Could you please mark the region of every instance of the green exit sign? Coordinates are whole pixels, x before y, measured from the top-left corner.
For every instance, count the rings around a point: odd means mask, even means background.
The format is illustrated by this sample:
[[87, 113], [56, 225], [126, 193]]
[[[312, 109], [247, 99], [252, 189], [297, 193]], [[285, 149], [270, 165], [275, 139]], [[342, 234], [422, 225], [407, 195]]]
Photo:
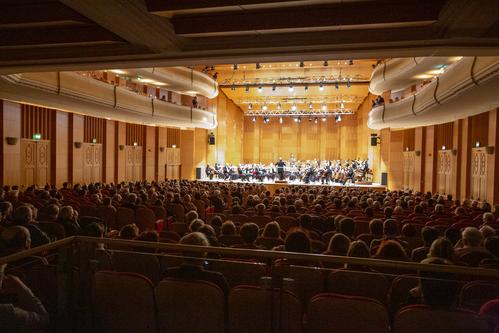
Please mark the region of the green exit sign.
[[36, 133], [32, 135], [32, 139], [35, 140], [41, 140], [42, 138], [42, 134], [38, 133]]
[[93, 144], [96, 144], [97, 143], [97, 139], [95, 138], [93, 138], [92, 141]]

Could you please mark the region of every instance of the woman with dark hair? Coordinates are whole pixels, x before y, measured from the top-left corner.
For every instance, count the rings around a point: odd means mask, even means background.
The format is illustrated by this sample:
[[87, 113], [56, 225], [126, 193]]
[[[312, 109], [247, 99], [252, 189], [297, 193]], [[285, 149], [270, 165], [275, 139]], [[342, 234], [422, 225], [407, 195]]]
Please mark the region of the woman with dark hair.
[[398, 261], [410, 261], [410, 259], [408, 258], [404, 249], [400, 244], [400, 243], [394, 240], [385, 240], [379, 246], [376, 253], [373, 257], [379, 259], [391, 260]]

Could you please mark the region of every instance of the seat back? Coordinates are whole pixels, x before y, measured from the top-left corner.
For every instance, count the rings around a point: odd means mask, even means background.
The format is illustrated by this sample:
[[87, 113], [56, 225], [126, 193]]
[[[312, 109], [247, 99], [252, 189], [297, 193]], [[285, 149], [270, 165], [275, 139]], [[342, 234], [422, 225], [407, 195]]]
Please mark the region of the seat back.
[[272, 267], [272, 275], [276, 275], [291, 279], [289, 283], [289, 288], [300, 300], [305, 307], [312, 297], [325, 291], [325, 276], [322, 270], [317, 267], [311, 267], [291, 265], [287, 265], [283, 264]]
[[334, 293], [348, 295], [361, 296], [375, 299], [384, 304], [386, 304], [389, 287], [389, 283], [383, 274], [369, 271], [357, 271], [341, 269], [329, 273], [327, 284], [327, 291]]
[[229, 311], [229, 332], [245, 333], [260, 332], [282, 332], [297, 333], [302, 331], [302, 307], [300, 302], [294, 294], [288, 291], [280, 289], [273, 289], [250, 286], [239, 286], [232, 289], [230, 294], [228, 303]]
[[156, 206], [156, 205], [149, 208], [154, 212], [155, 218], [155, 220], [166, 220], [167, 218], [167, 212], [164, 206]]
[[133, 273], [122, 273], [106, 271], [95, 272], [95, 278], [94, 319], [95, 331], [98, 332], [118, 333], [123, 332], [134, 332], [157, 333], [156, 312], [156, 305], [153, 285], [147, 278], [141, 275]]
[[487, 302], [491, 300], [499, 298], [499, 282], [483, 281], [472, 281], [465, 284], [461, 290], [459, 300], [460, 298], [460, 307], [468, 309], [478, 312], [481, 306]]
[[266, 224], [272, 221], [272, 220], [269, 216], [263, 215], [256, 215], [249, 218], [249, 222], [257, 223], [256, 224], [260, 227], [258, 228], [263, 228]]
[[183, 222], [175, 222], [171, 224], [172, 230], [181, 236], [185, 234], [188, 230], [188, 226]]
[[152, 210], [148, 208], [138, 208], [135, 213], [136, 215], [136, 223], [138, 227], [141, 232], [147, 230], [155, 230], [155, 223], [156, 219], [153, 210]]
[[119, 230], [125, 225], [130, 224], [134, 224], [135, 222], [135, 213], [132, 209], [124, 207], [120, 207], [117, 209], [116, 216], [116, 220], [115, 225], [117, 230]]
[[401, 309], [395, 317], [393, 325], [394, 332], [415, 333], [425, 332], [426, 333], [439, 333], [443, 332], [450, 333], [486, 333], [488, 329], [486, 322], [475, 313], [466, 311], [452, 311], [434, 308], [423, 305], [412, 305]]
[[46, 233], [50, 238], [54, 240], [54, 239], [57, 240], [65, 238], [65, 231], [63, 226], [57, 223], [51, 222], [39, 222], [38, 225], [40, 229]]
[[96, 208], [96, 216], [102, 219], [107, 227], [108, 228], [112, 229], [116, 229], [115, 225], [116, 223], [116, 210], [114, 207], [106, 206], [100, 206]]
[[275, 220], [278, 222], [282, 230], [287, 231], [292, 228], [294, 227], [298, 227], [299, 225], [298, 221], [296, 218], [289, 216], [278, 216]]
[[220, 243], [226, 246], [230, 246], [240, 244], [242, 243], [242, 238], [238, 235], [220, 235], [218, 239]]
[[389, 298], [388, 302], [389, 308], [389, 313], [392, 315], [396, 313], [400, 308], [408, 304], [409, 293], [411, 289], [416, 288], [419, 284], [419, 277], [416, 275], [412, 275], [406, 274], [404, 275], [399, 275], [392, 281], [389, 293]]
[[174, 204], [173, 207], [173, 215], [176, 223], [177, 222], [184, 222], [185, 212], [183, 205], [179, 204]]
[[268, 250], [272, 250], [272, 248], [280, 245], [284, 245], [284, 240], [280, 238], [266, 237], [258, 237], [255, 243], [258, 245], [262, 245], [263, 246]]
[[222, 290], [214, 284], [204, 281], [192, 280], [164, 279], [157, 286], [155, 292], [158, 307], [159, 329], [160, 332], [215, 332], [220, 333], [224, 332], [225, 301], [225, 297]]
[[316, 296], [309, 303], [307, 314], [307, 323], [305, 332], [324, 332], [389, 333], [389, 319], [388, 314], [384, 306], [376, 300], [363, 297], [338, 295], [330, 293], [324, 293]]
[[258, 285], [261, 277], [265, 275], [266, 271], [266, 265], [262, 263], [249, 262], [239, 261], [228, 261], [214, 260], [210, 262], [212, 270], [222, 273], [231, 287], [239, 285]]
[[160, 267], [158, 259], [155, 255], [151, 254], [133, 252], [123, 251], [112, 251], [112, 263], [115, 270], [119, 272], [132, 272], [140, 274], [148, 278], [153, 284], [157, 284], [160, 278]]

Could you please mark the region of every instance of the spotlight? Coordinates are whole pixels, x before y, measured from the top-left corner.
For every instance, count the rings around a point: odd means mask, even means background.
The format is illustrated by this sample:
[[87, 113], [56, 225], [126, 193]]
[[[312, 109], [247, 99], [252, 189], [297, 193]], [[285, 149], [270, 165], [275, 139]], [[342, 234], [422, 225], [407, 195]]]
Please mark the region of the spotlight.
[[252, 110], [252, 103], [249, 103], [248, 106], [248, 110]]
[[299, 67], [303, 68], [304, 67], [304, 63], [305, 62], [301, 61], [300, 60]]
[[344, 108], [344, 104], [345, 103], [341, 102], [340, 107], [342, 110]]
[[335, 89], [338, 90], [339, 88], [339, 83], [337, 82], [335, 82]]
[[249, 84], [248, 83], [245, 87], [245, 91], [248, 92], [249, 92], [250, 88]]
[[238, 64], [233, 64], [233, 70], [237, 70], [238, 68]]
[[313, 109], [313, 104], [311, 101], [309, 104], [309, 109]]
[[309, 116], [308, 120], [310, 121], [308, 122], [312, 122], [313, 119], [312, 116]]
[[323, 66], [326, 67], [328, 66], [328, 62], [326, 59], [323, 63]]
[[279, 123], [282, 124], [283, 122], [283, 118], [281, 117], [279, 117]]
[[277, 109], [280, 110], [281, 110], [281, 106], [280, 101], [277, 105]]
[[293, 92], [294, 90], [294, 89], [293, 85], [289, 85], [288, 90], [289, 92]]
[[268, 108], [266, 104], [265, 103], [262, 107], [262, 108], [265, 112]]
[[252, 118], [252, 122], [256, 123], [254, 122], [256, 122], [256, 118], [254, 115]]
[[304, 90], [307, 91], [308, 91], [308, 85], [305, 85]]
[[255, 67], [256, 65], [256, 69], [260, 69], [261, 67], [260, 63], [256, 63]]
[[325, 120], [327, 120], [325, 116], [323, 118], [322, 116], [322, 121], [325, 122], [327, 121]]
[[324, 102], [322, 105], [322, 109], [323, 111], [327, 111], [327, 104]]
[[263, 87], [261, 86], [260, 85], [257, 89], [260, 94], [263, 90]]
[[348, 89], [349, 87], [350, 89], [351, 84], [350, 77], [347, 81], [347, 85], [346, 83]]
[[294, 122], [298, 122], [299, 120], [298, 116], [297, 118], [296, 116], [294, 119]]
[[318, 117], [315, 117], [314, 122], [316, 124], [318, 124]]
[[354, 63], [352, 59], [349, 60], [349, 65], [353, 65]]
[[297, 108], [296, 104], [293, 104], [291, 108], [293, 110], [291, 111], [296, 111], [297, 109]]
[[272, 85], [272, 91], [275, 91], [276, 89], [276, 85]]
[[319, 90], [322, 91], [324, 90], [324, 85], [321, 83], [319, 86]]

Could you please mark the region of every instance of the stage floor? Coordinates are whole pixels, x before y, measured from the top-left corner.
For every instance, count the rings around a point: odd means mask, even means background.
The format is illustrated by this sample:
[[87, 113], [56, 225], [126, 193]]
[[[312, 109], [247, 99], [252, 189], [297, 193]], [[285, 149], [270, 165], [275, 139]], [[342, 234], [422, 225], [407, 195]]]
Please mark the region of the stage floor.
[[364, 190], [386, 191], [386, 186], [377, 183], [367, 184], [348, 184], [336, 183], [322, 184], [319, 182], [314, 182], [306, 184], [302, 182], [298, 181], [290, 181], [283, 183], [272, 181], [265, 181], [261, 182], [253, 181], [247, 181], [235, 180], [231, 181], [227, 180], [211, 179], [203, 179], [197, 180], [202, 182], [221, 183], [234, 183], [253, 184], [264, 185], [267, 189], [272, 191], [278, 188], [286, 187], [291, 186], [300, 186], [321, 187], [328, 186], [326, 187], [343, 188], [354, 188]]

